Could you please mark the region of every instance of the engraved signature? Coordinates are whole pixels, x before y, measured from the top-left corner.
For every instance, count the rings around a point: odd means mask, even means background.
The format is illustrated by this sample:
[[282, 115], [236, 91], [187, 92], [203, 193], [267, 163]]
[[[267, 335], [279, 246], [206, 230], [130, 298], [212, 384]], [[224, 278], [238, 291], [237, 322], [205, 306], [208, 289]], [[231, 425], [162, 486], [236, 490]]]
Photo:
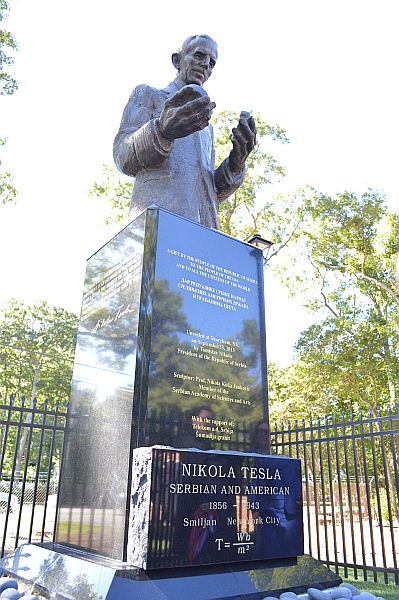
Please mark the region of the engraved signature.
[[92, 333], [96, 333], [98, 329], [100, 329], [108, 325], [117, 321], [126, 315], [135, 311], [130, 302], [126, 305], [122, 304], [123, 305], [118, 306], [114, 315], [108, 315], [107, 318], [102, 318], [98, 320], [95, 326], [92, 331]]

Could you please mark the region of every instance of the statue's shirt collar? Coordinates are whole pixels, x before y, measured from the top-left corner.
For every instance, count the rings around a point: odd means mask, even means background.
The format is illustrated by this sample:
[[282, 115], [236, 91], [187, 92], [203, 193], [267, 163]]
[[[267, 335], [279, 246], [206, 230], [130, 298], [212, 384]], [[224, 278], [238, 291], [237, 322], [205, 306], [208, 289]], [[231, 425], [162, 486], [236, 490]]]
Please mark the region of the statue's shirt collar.
[[179, 90], [186, 85], [184, 81], [178, 76], [177, 76], [175, 80], [171, 83], [176, 87], [177, 92]]
[[178, 76], [177, 76], [174, 81], [173, 81], [165, 88], [161, 91], [165, 91], [172, 95], [181, 89], [186, 85], [184, 81]]

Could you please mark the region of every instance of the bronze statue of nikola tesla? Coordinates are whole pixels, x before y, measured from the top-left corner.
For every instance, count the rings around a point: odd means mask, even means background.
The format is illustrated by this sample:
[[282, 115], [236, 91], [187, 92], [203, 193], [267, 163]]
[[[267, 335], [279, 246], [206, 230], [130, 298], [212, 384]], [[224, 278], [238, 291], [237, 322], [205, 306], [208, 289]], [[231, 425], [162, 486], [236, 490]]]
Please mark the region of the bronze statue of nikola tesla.
[[232, 131], [232, 148], [228, 157], [215, 169], [215, 158], [212, 127], [209, 123], [215, 103], [211, 101], [202, 87], [212, 73], [218, 57], [217, 44], [207, 35], [196, 35], [186, 39], [178, 53], [172, 54], [172, 62], [177, 71], [177, 76], [166, 88], [160, 89], [141, 84], [134, 89], [124, 111], [119, 131], [114, 142], [114, 160], [119, 170], [128, 175], [136, 177], [130, 207], [130, 216], [134, 218], [152, 204], [156, 204], [192, 220], [217, 229], [219, 203], [232, 194], [242, 183], [245, 172], [245, 161], [254, 147], [256, 140], [256, 126], [253, 118], [248, 112], [242, 112], [237, 126]]

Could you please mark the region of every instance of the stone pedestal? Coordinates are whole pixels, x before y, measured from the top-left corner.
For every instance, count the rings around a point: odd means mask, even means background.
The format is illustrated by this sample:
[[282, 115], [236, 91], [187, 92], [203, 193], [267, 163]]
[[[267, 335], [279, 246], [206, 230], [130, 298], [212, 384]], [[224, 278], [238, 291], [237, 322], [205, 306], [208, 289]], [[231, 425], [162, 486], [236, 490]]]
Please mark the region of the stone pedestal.
[[88, 260], [76, 353], [70, 411], [61, 469], [55, 545], [42, 546], [23, 545], [1, 562], [7, 573], [32, 583], [32, 589], [45, 590], [48, 596], [62, 600], [122, 600], [130, 598], [187, 600], [258, 599], [291, 590], [299, 593], [310, 587], [328, 588], [338, 584], [341, 580], [311, 557], [302, 557], [303, 543], [300, 461], [269, 455], [263, 267], [261, 250], [154, 206], [126, 227]]
[[264, 305], [263, 260], [261, 250], [156, 207], [147, 211], [127, 226], [88, 260], [77, 344], [71, 399], [71, 416], [66, 434], [60, 486], [56, 542], [126, 561], [129, 514], [131, 509], [131, 474], [134, 448], [157, 444], [228, 451], [268, 451], [268, 434], [257, 434], [259, 424], [267, 425], [267, 392]]

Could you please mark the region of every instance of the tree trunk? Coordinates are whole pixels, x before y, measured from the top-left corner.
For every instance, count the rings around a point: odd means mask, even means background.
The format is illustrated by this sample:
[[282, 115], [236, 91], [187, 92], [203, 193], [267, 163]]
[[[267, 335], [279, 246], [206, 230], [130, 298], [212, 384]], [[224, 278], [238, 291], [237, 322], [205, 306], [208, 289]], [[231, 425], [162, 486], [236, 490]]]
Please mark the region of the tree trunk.
[[[23, 427], [23, 430], [21, 438], [17, 457], [15, 473], [15, 479], [17, 482], [20, 478], [20, 474], [22, 462], [25, 450], [26, 443], [28, 435], [29, 427]], [[29, 408], [33, 409], [34, 405], [34, 401], [36, 396], [37, 385], [39, 372], [39, 365], [35, 364], [34, 367], [34, 376], [30, 401]], [[26, 416], [24, 423], [30, 425], [32, 421], [33, 414], [30, 411]]]
[[384, 350], [383, 357], [386, 369], [390, 400], [391, 409], [395, 410], [396, 406], [396, 393], [394, 375], [393, 377], [392, 368], [391, 353], [389, 343], [388, 341], [384, 336], [383, 345]]

